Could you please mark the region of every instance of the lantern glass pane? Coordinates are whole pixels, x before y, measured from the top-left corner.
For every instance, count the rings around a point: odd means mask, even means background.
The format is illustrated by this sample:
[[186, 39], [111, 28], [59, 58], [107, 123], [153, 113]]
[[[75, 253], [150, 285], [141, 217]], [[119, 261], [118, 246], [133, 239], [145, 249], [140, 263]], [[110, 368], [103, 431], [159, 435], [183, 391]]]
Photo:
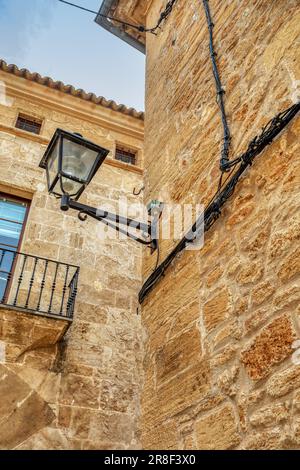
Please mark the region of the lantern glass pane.
[[63, 145], [63, 150], [62, 169], [63, 173], [70, 176], [70, 178], [74, 177], [84, 182], [88, 182], [91, 171], [98, 156], [98, 152], [88, 149], [81, 145], [68, 140], [64, 140]]
[[57, 141], [52, 151], [48, 161], [47, 163], [47, 167], [49, 182], [49, 189], [53, 183], [54, 180], [58, 173], [58, 165], [59, 145], [59, 141]]
[[[70, 179], [63, 177], [61, 178], [64, 191], [64, 192], [70, 196], [76, 196], [81, 189], [83, 185]], [[63, 195], [63, 191], [61, 189], [61, 185], [59, 180], [58, 180], [52, 192], [57, 195], [61, 196]]]

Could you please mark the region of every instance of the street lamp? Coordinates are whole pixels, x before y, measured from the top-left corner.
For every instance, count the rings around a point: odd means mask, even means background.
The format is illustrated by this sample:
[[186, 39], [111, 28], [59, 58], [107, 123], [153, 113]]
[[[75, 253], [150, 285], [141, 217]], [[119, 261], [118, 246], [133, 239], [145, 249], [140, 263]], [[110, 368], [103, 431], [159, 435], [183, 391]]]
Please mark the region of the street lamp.
[[78, 199], [101, 165], [109, 152], [109, 151], [90, 142], [85, 139], [79, 134], [75, 134], [59, 129], [57, 129], [47, 148], [39, 166], [46, 169], [47, 177], [47, 181], [49, 193], [53, 194], [57, 197], [61, 197], [66, 194], [74, 200]]
[[[162, 209], [162, 204], [158, 201], [152, 201], [148, 206], [149, 223], [140, 222], [77, 202], [77, 201], [104, 161], [109, 151], [85, 139], [79, 134], [71, 133], [61, 129], [57, 129], [48, 146], [39, 165], [42, 168], [46, 170], [47, 178], [48, 192], [61, 200], [61, 210], [66, 211], [71, 208], [79, 212], [78, 216], [81, 221], [85, 220], [89, 216], [120, 232], [140, 243], [150, 246], [152, 252], [157, 249], [158, 237], [157, 231], [158, 223]], [[136, 236], [129, 228], [140, 232], [141, 236]], [[119, 226], [124, 225], [128, 227], [126, 230]]]

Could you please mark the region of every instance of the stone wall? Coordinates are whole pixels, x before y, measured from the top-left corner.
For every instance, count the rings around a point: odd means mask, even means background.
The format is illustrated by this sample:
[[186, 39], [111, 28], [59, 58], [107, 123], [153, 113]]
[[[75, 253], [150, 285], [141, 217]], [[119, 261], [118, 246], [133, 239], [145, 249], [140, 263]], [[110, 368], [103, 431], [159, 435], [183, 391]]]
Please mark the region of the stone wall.
[[[1, 424], [0, 448], [37, 449], [77, 449], [134, 448], [139, 446], [138, 420], [139, 416], [139, 393], [142, 376], [142, 349], [140, 320], [136, 314], [137, 296], [141, 283], [141, 247], [133, 242], [114, 239], [100, 240], [98, 223], [92, 220], [80, 223], [75, 212], [61, 212], [57, 201], [47, 195], [45, 173], [38, 165], [48, 142], [57, 127], [81, 133], [88, 139], [113, 151], [117, 142], [139, 150], [139, 164], [143, 159], [143, 121], [63, 93], [11, 74], [0, 72], [0, 80], [4, 82], [7, 95], [0, 105], [0, 191], [31, 198], [31, 206], [21, 248], [22, 252], [81, 266], [74, 320], [65, 336], [58, 337], [54, 325], [61, 325], [61, 320], [42, 319], [33, 315], [0, 308], [1, 320], [0, 420]], [[128, 197], [130, 202], [137, 202], [132, 189], [142, 187], [142, 169], [116, 162], [111, 153], [80, 201], [99, 207], [108, 202], [117, 204], [120, 197]], [[43, 119], [42, 134], [38, 136], [14, 128], [18, 112]], [[39, 341], [41, 334], [45, 341]]]
[[[300, 448], [300, 366], [292, 361], [293, 342], [300, 337], [300, 287], [299, 144], [300, 124], [299, 116], [256, 160], [237, 186], [235, 194], [226, 205], [221, 217], [206, 236], [204, 247], [199, 251], [186, 251], [175, 260], [143, 304], [142, 317], [147, 334], [145, 365], [145, 381], [142, 397], [142, 443], [146, 449], [253, 449]], [[147, 35], [147, 87], [145, 142], [146, 199], [158, 199], [170, 204], [198, 203], [207, 204], [217, 189], [222, 135], [222, 130], [209, 54], [207, 25], [201, 1], [179, 0], [158, 36]], [[265, 1], [227, 0], [223, 1], [209, 0], [215, 25], [214, 34], [220, 72], [226, 92], [226, 106], [233, 138], [231, 159], [246, 150], [249, 142], [271, 118], [299, 99], [300, 68], [299, 45], [300, 4], [298, 0]], [[165, 1], [153, 0], [147, 20], [148, 26], [155, 24]], [[177, 241], [161, 240], [161, 262]], [[150, 274], [156, 257], [144, 256], [144, 279]]]

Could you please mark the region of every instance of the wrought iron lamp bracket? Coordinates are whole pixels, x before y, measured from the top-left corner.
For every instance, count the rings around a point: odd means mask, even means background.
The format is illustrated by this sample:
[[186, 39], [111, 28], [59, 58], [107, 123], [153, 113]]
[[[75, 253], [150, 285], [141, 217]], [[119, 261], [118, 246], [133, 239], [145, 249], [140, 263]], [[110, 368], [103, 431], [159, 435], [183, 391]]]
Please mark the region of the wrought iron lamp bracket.
[[[129, 238], [149, 247], [152, 253], [157, 249], [158, 225], [160, 214], [155, 214], [150, 223], [141, 222], [115, 214], [80, 203], [71, 199], [68, 195], [64, 194], [61, 198], [61, 211], [67, 211], [73, 209], [78, 211], [78, 217], [80, 221], [86, 221], [88, 216], [94, 218], [94, 219], [103, 223], [107, 226], [125, 235]], [[129, 230], [129, 228], [139, 232], [142, 236], [137, 236]], [[122, 227], [123, 226], [128, 227], [128, 229]]]

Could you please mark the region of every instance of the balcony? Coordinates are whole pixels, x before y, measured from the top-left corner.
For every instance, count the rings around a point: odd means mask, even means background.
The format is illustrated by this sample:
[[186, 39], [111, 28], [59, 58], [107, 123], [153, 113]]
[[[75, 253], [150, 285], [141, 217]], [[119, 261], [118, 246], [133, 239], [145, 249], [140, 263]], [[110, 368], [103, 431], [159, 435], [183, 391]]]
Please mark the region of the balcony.
[[0, 248], [0, 306], [23, 312], [28, 312], [33, 314], [67, 320], [71, 322], [73, 318], [77, 290], [79, 271], [79, 267], [7, 249]]

